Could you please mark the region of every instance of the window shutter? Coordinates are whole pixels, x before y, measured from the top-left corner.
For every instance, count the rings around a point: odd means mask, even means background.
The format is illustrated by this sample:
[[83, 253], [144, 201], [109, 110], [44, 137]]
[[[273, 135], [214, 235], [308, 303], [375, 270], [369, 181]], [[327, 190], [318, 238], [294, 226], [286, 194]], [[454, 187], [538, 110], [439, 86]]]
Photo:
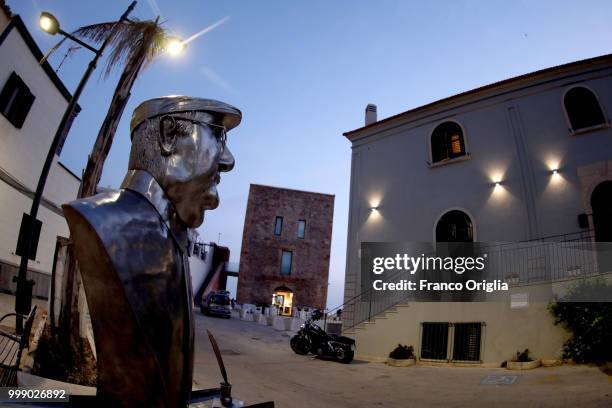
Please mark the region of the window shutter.
[[6, 115], [9, 102], [14, 91], [18, 87], [19, 78], [15, 72], [12, 72], [9, 78], [5, 84], [0, 94], [0, 112]]
[[19, 76], [13, 71], [0, 93], [0, 111], [16, 128], [21, 128], [34, 101], [35, 97], [30, 91], [28, 87]]
[[15, 111], [13, 124], [18, 128], [22, 127], [26, 117], [30, 110], [33, 104], [35, 97], [32, 93], [27, 90], [20, 99], [19, 103], [16, 107]]

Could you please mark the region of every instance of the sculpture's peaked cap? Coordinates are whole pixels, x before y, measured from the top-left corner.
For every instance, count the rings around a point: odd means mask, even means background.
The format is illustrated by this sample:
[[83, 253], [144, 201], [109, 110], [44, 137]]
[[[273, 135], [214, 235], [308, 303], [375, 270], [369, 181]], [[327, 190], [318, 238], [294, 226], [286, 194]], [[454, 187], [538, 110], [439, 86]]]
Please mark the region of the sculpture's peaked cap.
[[239, 125], [241, 121], [242, 115], [241, 111], [235, 107], [220, 101], [195, 97], [173, 95], [147, 100], [141, 103], [133, 112], [130, 125], [130, 132], [133, 132], [141, 123], [150, 118], [167, 114], [190, 112], [195, 111], [199, 111], [211, 113], [215, 118], [215, 124], [224, 125], [227, 131]]

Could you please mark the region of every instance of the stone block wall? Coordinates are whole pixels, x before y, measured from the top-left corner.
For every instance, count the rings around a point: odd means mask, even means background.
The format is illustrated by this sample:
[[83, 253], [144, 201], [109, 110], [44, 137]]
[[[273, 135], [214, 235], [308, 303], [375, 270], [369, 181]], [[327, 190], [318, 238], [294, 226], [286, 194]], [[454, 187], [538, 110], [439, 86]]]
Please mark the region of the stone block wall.
[[[279, 287], [285, 287], [293, 291], [293, 307], [302, 305], [321, 308], [326, 306], [333, 217], [334, 196], [332, 195], [252, 184], [250, 188], [245, 219], [241, 252], [237, 296], [238, 303], [269, 304], [275, 289]], [[283, 250], [292, 251], [291, 275], [281, 275], [281, 258]], [[274, 235], [276, 216], [283, 217], [283, 224], [281, 236]], [[301, 219], [306, 222], [304, 238], [298, 238], [298, 223]]]

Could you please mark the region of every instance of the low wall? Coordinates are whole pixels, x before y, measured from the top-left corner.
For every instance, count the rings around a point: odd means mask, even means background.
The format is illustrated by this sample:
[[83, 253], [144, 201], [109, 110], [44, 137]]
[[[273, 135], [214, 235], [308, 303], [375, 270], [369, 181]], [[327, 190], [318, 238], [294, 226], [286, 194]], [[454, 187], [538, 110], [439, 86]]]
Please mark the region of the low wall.
[[512, 309], [508, 303], [498, 302], [466, 303], [434, 302], [415, 302], [397, 307], [393, 313], [387, 313], [369, 323], [363, 324], [352, 330], [346, 331], [345, 335], [356, 339], [356, 351], [358, 355], [376, 358], [383, 358], [400, 343], [414, 346], [415, 352], [420, 358], [421, 348], [422, 322], [440, 322], [459, 323], [484, 322], [481, 340], [481, 362], [496, 365], [511, 358], [517, 350], [529, 349], [535, 358], [548, 359], [557, 359], [561, 357], [563, 343], [570, 336], [565, 330], [553, 324], [553, 319], [547, 308], [547, 302], [531, 302], [527, 307]]

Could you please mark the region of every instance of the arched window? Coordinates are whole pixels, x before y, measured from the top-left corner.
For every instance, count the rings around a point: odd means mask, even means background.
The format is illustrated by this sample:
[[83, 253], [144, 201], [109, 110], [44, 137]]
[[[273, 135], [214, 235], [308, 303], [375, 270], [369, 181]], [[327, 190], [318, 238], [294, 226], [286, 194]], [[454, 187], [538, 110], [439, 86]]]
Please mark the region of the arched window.
[[436, 242], [473, 242], [473, 225], [469, 216], [461, 210], [450, 210], [441, 217], [436, 226]]
[[594, 93], [585, 87], [575, 87], [567, 91], [564, 98], [564, 105], [571, 127], [574, 131], [591, 127], [605, 124], [606, 120], [598, 100]]
[[448, 121], [438, 125], [434, 130], [431, 137], [431, 147], [432, 163], [442, 162], [448, 160], [459, 157], [464, 156], [466, 152], [463, 132], [461, 128], [457, 123]]

